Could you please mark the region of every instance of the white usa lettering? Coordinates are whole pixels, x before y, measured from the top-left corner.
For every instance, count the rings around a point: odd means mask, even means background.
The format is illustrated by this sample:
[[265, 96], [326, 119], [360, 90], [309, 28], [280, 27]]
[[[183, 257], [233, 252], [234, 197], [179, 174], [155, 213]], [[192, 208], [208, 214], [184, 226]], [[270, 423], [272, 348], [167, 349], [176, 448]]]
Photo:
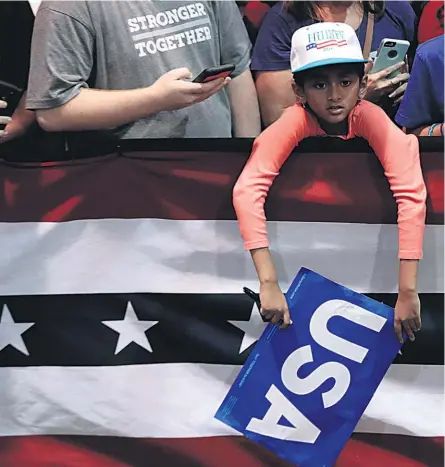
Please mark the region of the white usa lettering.
[[[319, 345], [332, 352], [355, 362], [362, 363], [367, 354], [369, 349], [346, 340], [335, 335], [328, 328], [328, 324], [331, 318], [340, 317], [379, 333], [387, 320], [384, 318], [354, 304], [341, 300], [330, 300], [319, 306], [312, 316], [309, 327], [310, 334]], [[326, 362], [320, 365], [305, 378], [301, 378], [297, 375], [298, 371], [304, 364], [314, 362], [311, 346], [307, 345], [297, 349], [289, 355], [283, 364], [281, 372], [281, 378], [284, 385], [287, 389], [297, 395], [306, 395], [312, 393], [331, 377], [335, 382], [331, 389], [321, 394], [324, 409], [334, 406], [344, 397], [350, 385], [351, 377], [348, 367], [338, 362]], [[246, 430], [270, 437], [313, 444], [318, 438], [321, 432], [301, 411], [290, 402], [287, 398], [275, 385], [271, 385], [265, 397], [271, 404], [263, 419], [252, 418], [247, 426]], [[294, 427], [280, 425], [279, 420], [283, 417], [289, 421]]]

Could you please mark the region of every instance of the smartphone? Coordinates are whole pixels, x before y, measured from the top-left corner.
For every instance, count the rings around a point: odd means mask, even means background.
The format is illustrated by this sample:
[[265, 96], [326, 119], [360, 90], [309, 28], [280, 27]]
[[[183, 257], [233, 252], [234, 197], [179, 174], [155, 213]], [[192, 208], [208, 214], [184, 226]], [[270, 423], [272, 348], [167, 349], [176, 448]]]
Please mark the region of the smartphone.
[[2, 115], [11, 116], [18, 105], [23, 94], [24, 90], [8, 82], [0, 80], [0, 100], [6, 101], [8, 105], [6, 109], [0, 109], [2, 114]]
[[[410, 42], [405, 40], [391, 39], [383, 39], [380, 44], [375, 57], [371, 73], [376, 73], [405, 60], [406, 55], [410, 46]], [[397, 76], [401, 72], [397, 70], [388, 77], [390, 78]]]
[[219, 78], [225, 78], [231, 75], [235, 68], [235, 65], [231, 64], [227, 64], [225, 65], [209, 68], [204, 69], [198, 76], [194, 78], [193, 82], [198, 83], [203, 83], [207, 82], [212, 81]]

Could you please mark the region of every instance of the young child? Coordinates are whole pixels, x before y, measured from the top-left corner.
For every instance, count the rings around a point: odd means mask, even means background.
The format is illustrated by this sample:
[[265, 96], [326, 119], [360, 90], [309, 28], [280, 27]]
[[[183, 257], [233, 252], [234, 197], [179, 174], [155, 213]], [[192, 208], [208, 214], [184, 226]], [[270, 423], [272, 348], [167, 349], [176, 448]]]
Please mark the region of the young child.
[[399, 256], [400, 261], [398, 298], [395, 310], [395, 330], [398, 338], [402, 343], [402, 325], [411, 340], [415, 340], [414, 333], [421, 329], [420, 304], [417, 292], [418, 261], [422, 256], [422, 249], [426, 208], [426, 189], [421, 170], [418, 141], [415, 136], [403, 134], [379, 107], [362, 99], [367, 83], [364, 71], [365, 62], [359, 42], [353, 29], [347, 24], [324, 22], [302, 28], [295, 32], [292, 39], [291, 66], [294, 79], [294, 90], [302, 103], [288, 108], [278, 120], [258, 136], [254, 143], [251, 155], [234, 187], [233, 200], [245, 249], [250, 250], [259, 278], [260, 286], [261, 314], [274, 323], [284, 320], [281, 327], [285, 328], [291, 323], [286, 300], [279, 286], [269, 247], [264, 209], [265, 200], [272, 183], [292, 151], [303, 138], [315, 136], [335, 136], [346, 140], [356, 137], [361, 137], [367, 140], [381, 162], [398, 206]]

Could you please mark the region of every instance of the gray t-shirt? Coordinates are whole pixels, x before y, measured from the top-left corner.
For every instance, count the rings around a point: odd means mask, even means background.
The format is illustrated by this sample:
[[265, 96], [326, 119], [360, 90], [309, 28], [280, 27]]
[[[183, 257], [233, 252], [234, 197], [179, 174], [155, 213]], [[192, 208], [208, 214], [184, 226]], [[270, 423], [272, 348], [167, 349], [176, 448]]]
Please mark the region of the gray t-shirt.
[[[62, 1], [43, 1], [36, 17], [33, 38], [31, 64], [27, 97], [27, 108], [34, 110], [59, 107], [73, 98], [85, 87], [109, 90], [119, 90], [140, 88], [152, 85], [164, 73], [175, 68], [188, 67], [195, 77], [205, 68], [231, 63], [237, 65], [233, 77], [240, 75], [250, 64], [250, 43], [236, 3], [232, 0], [226, 0], [213, 2], [204, 0], [196, 1], [155, 0], [149, 1]], [[174, 111], [162, 112], [145, 119], [102, 133], [116, 138], [134, 138], [231, 137], [232, 121], [227, 91], [223, 90], [205, 101], [190, 107]]]

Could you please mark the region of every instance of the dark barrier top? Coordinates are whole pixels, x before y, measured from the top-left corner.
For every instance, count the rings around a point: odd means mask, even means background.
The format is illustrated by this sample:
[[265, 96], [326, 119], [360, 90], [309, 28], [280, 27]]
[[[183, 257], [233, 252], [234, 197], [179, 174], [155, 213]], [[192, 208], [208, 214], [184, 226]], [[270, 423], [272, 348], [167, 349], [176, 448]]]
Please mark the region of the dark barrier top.
[[[18, 141], [0, 145], [0, 158], [12, 162], [30, 162], [59, 161], [85, 158], [114, 153], [124, 153], [136, 151], [171, 151], [242, 152], [249, 153], [254, 139], [212, 139], [207, 139], [157, 139], [127, 140], [104, 142], [94, 142], [71, 145], [64, 151], [60, 150], [45, 152], [29, 143], [23, 144]], [[346, 141], [333, 137], [319, 138], [308, 138], [301, 143], [296, 150], [306, 153], [316, 152], [339, 153], [354, 153], [373, 152], [365, 140], [358, 138]], [[442, 137], [419, 137], [421, 153], [426, 152], [435, 152], [443, 154], [444, 149]]]

